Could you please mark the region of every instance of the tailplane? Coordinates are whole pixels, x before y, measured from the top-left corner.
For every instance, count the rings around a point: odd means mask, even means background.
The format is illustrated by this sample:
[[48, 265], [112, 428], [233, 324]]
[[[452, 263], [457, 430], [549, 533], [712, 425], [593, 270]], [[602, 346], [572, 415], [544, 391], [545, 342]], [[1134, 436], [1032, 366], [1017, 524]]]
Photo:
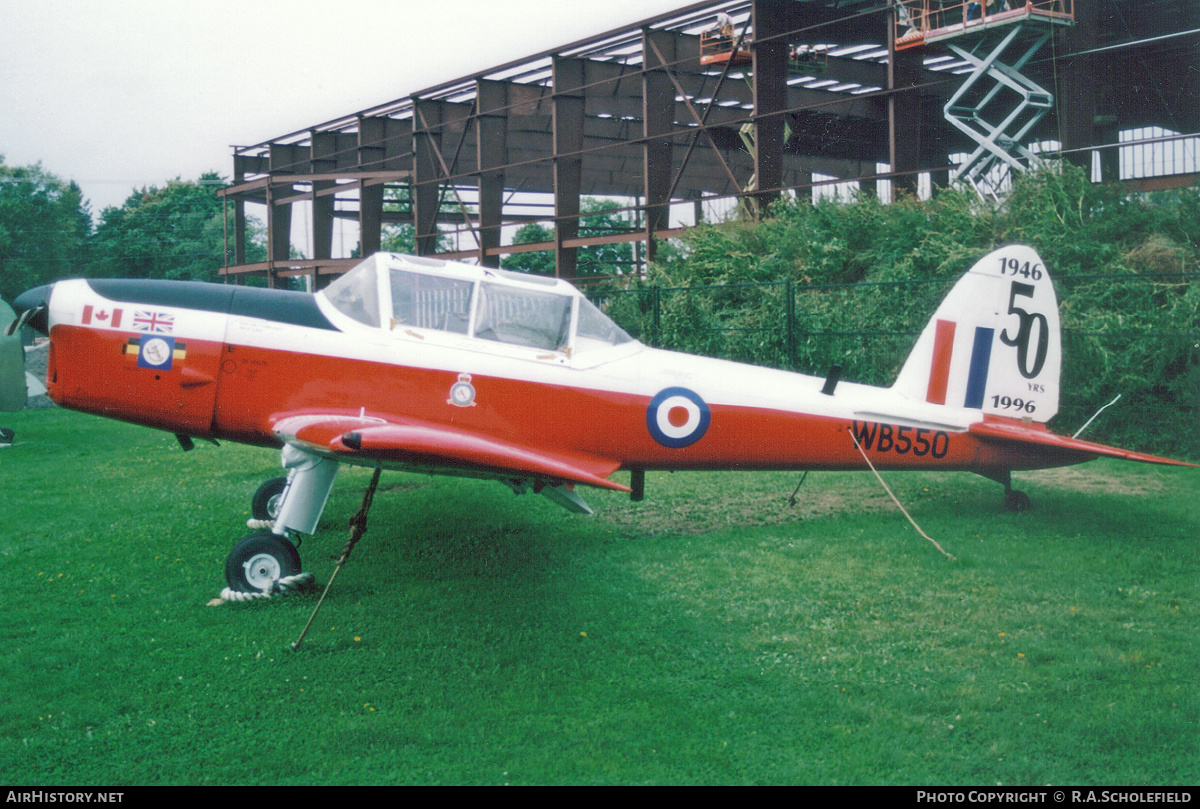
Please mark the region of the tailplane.
[[1061, 357], [1061, 339], [1056, 295], [1047, 269], [1033, 248], [1016, 245], [999, 249], [977, 262], [953, 287], [923, 331], [892, 389], [914, 400], [980, 410], [984, 412], [1045, 423], [1058, 412]]

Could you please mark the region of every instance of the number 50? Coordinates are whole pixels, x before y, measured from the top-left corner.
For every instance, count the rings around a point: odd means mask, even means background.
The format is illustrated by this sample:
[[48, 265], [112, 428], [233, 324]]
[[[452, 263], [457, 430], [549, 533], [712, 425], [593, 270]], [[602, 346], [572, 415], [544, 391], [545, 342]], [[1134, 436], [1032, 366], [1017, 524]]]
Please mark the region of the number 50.
[[[1036, 377], [1042, 369], [1047, 355], [1049, 339], [1049, 328], [1047, 318], [1041, 313], [1028, 311], [1017, 305], [1017, 297], [1034, 298], [1035, 286], [1014, 281], [1011, 288], [1008, 313], [1018, 315], [1019, 325], [1016, 336], [1010, 336], [1007, 328], [1000, 337], [1003, 343], [1017, 348], [1018, 367], [1022, 376], [1028, 379]], [[1031, 338], [1036, 323], [1036, 345], [1031, 349]]]

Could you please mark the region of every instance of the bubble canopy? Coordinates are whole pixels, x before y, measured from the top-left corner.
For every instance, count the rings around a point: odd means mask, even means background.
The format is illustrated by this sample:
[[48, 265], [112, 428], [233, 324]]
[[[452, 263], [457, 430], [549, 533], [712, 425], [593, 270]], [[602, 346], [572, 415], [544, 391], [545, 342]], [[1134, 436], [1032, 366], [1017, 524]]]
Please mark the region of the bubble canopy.
[[559, 279], [511, 272], [427, 258], [382, 253], [368, 258], [319, 293], [340, 313], [368, 327], [389, 330], [446, 332], [480, 340], [571, 355], [636, 342], [572, 285]]

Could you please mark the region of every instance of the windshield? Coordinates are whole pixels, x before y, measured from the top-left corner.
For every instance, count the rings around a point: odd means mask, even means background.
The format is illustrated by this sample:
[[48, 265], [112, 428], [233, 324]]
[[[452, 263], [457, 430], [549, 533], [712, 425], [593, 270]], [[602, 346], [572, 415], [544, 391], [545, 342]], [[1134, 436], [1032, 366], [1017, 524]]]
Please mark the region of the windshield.
[[481, 285], [475, 327], [475, 336], [481, 339], [551, 350], [566, 348], [569, 330], [572, 298], [564, 295], [517, 288], [486, 282]]
[[575, 345], [577, 351], [584, 351], [593, 348], [610, 345], [617, 345], [633, 341], [632, 337], [617, 325], [597, 307], [585, 298], [580, 298], [577, 331]]
[[376, 327], [380, 326], [375, 266], [373, 262], [365, 262], [336, 279], [321, 292], [339, 311], [356, 320], [367, 325]]

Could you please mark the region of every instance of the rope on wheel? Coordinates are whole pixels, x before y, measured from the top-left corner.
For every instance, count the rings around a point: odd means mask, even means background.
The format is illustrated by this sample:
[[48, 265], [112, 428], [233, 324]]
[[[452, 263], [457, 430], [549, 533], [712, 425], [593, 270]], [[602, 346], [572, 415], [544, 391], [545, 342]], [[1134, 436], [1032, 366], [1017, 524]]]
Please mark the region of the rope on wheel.
[[249, 518], [246, 523], [248, 528], [252, 530], [257, 530], [262, 529], [273, 530], [274, 526], [274, 520], [265, 520]]
[[305, 571], [295, 575], [283, 577], [273, 583], [269, 591], [240, 592], [227, 587], [222, 590], [219, 597], [221, 602], [244, 602], [267, 599], [277, 596], [283, 596], [305, 589], [313, 580], [313, 574]]

